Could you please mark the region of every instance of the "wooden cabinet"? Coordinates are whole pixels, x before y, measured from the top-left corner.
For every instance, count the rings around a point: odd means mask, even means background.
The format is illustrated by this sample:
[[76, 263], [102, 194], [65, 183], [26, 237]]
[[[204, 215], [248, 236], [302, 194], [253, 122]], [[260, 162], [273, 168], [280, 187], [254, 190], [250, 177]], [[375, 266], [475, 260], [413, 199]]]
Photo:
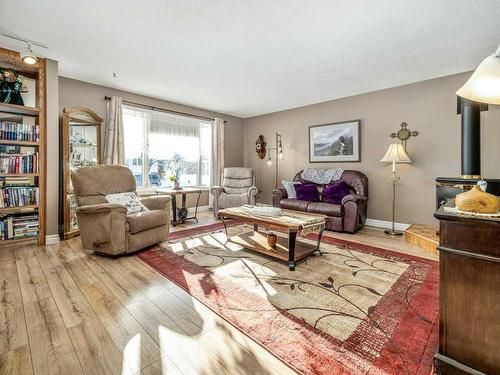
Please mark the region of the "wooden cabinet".
[[2, 88], [0, 95], [0, 246], [24, 245], [28, 243], [45, 244], [45, 228], [46, 142], [46, 60], [38, 57], [38, 62], [33, 65], [28, 65], [23, 63], [18, 52], [0, 48], [0, 84]]
[[441, 207], [434, 216], [440, 221], [440, 244], [438, 248], [440, 255], [440, 329], [439, 350], [435, 357], [436, 372], [442, 374], [500, 374], [500, 219], [486, 218], [473, 218], [447, 213]]
[[83, 107], [64, 108], [61, 135], [61, 139], [60, 194], [59, 231], [61, 239], [67, 239], [79, 234], [78, 225], [76, 215], [76, 201], [72, 190], [71, 179], [71, 174], [81, 167], [97, 165], [101, 163], [101, 129], [102, 119], [91, 110]]

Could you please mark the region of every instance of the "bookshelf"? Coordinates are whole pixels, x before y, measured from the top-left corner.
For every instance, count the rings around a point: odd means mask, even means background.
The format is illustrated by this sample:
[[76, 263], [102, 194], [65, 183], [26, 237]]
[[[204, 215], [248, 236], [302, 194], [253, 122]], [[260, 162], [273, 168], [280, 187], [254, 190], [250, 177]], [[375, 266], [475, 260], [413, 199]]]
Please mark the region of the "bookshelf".
[[101, 129], [102, 119], [94, 112], [88, 108], [80, 107], [72, 107], [70, 108], [64, 108], [62, 126], [60, 148], [61, 146], [60, 183], [60, 196], [59, 229], [61, 239], [67, 239], [79, 235], [79, 231], [76, 216], [76, 199], [73, 193], [71, 182], [71, 173], [73, 173], [79, 168], [83, 166], [91, 166], [101, 163]]
[[36, 65], [27, 65], [22, 62], [18, 52], [0, 48], [0, 70], [7, 74], [17, 74], [17, 78], [22, 84], [21, 96], [23, 104], [4, 103], [5, 98], [0, 96], [0, 248], [8, 246], [23, 245], [30, 243], [45, 244], [46, 170], [46, 63], [41, 57]]

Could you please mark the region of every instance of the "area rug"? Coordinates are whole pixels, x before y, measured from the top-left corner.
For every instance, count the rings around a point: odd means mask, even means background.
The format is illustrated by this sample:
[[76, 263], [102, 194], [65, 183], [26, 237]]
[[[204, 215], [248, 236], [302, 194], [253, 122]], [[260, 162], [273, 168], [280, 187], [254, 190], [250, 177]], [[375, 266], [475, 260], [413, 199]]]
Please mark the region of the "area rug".
[[[275, 355], [297, 372], [307, 374], [430, 374], [432, 370], [432, 357], [436, 350], [438, 337], [438, 263], [434, 261], [324, 236], [321, 247], [323, 255], [315, 254], [298, 263], [295, 271], [289, 271], [286, 263], [245, 249], [227, 239], [220, 225], [213, 225], [172, 233], [167, 242], [139, 254], [139, 258], [171, 280]], [[229, 227], [230, 236], [249, 242], [257, 240], [251, 226], [234, 224]], [[305, 240], [314, 243], [315, 235], [309, 235]]]

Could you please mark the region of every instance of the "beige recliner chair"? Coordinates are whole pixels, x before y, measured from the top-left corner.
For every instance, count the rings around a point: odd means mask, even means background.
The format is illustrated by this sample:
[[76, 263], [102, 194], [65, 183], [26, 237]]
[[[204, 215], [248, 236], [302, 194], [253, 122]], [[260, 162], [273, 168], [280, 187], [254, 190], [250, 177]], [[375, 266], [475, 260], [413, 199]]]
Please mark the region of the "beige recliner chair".
[[223, 174], [221, 177], [221, 186], [213, 186], [210, 190], [213, 197], [213, 212], [216, 217], [219, 209], [235, 207], [241, 206], [246, 204], [255, 205], [255, 197], [258, 191], [257, 187], [255, 185], [255, 175], [253, 169], [240, 167], [232, 167], [228, 168], [224, 168]]
[[170, 196], [157, 196], [141, 199], [142, 204], [150, 210], [128, 215], [125, 206], [107, 203], [105, 196], [109, 194], [128, 192], [136, 192], [136, 181], [131, 171], [126, 166], [112, 165], [100, 165], [98, 166], [81, 168], [71, 176], [75, 195], [78, 206], [76, 213], [82, 242], [84, 248], [94, 250], [98, 253], [110, 255], [116, 255], [133, 252], [166, 240], [169, 232], [170, 218]]

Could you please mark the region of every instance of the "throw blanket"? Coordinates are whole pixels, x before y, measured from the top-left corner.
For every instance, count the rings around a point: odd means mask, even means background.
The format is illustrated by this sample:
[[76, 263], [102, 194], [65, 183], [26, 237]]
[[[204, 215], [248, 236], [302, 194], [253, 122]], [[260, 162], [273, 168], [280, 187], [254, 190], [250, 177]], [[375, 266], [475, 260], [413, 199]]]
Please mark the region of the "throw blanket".
[[302, 179], [318, 184], [327, 184], [331, 182], [331, 181], [335, 181], [340, 179], [345, 169], [339, 168], [335, 169], [304, 169], [301, 175]]

